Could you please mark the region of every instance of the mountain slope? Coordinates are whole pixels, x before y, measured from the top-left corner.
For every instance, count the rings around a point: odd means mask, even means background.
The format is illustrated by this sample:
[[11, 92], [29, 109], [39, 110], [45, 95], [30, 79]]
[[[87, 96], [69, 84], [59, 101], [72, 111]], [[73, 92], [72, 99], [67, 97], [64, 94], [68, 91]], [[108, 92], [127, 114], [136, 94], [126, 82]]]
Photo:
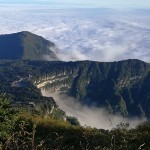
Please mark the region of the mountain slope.
[[[141, 117], [145, 116], [149, 117], [150, 111], [150, 92], [149, 87], [150, 65], [144, 62], [137, 60], [128, 60], [124, 61], [108, 63], [104, 63], [85, 61], [83, 62], [61, 63], [58, 65], [53, 65], [49, 73], [48, 65], [45, 69], [47, 69], [46, 74], [41, 76], [36, 82], [37, 87], [44, 90], [48, 90], [51, 92], [55, 91], [59, 91], [67, 94], [77, 99], [82, 103], [90, 106], [94, 105], [100, 107], [105, 107], [109, 111], [113, 113], [118, 112], [125, 116], [141, 116]], [[55, 67], [55, 72], [52, 68]]]
[[[29, 74], [32, 75], [31, 81], [37, 88], [51, 92], [56, 92], [65, 93], [75, 98], [82, 103], [90, 106], [105, 107], [109, 112], [114, 113], [118, 112], [125, 116], [137, 116], [141, 117], [145, 116], [150, 119], [150, 64], [144, 62], [139, 60], [124, 60], [126, 61], [104, 63], [88, 61], [74, 62], [59, 62], [61, 61], [53, 62], [25, 61], [0, 62], [1, 74], [1, 93], [6, 91], [5, 84], [9, 87], [14, 81], [18, 81], [21, 77], [24, 78], [29, 76]], [[7, 92], [11, 94], [11, 90], [7, 90]], [[16, 89], [15, 85], [12, 89]], [[11, 77], [13, 73], [13, 79]]]
[[56, 49], [55, 44], [47, 40], [40, 36], [38, 36], [29, 32], [25, 31], [21, 32], [12, 34], [4, 35], [0, 35], [0, 59], [8, 59], [13, 60], [17, 59], [32, 60], [58, 60], [55, 54], [51, 49]]

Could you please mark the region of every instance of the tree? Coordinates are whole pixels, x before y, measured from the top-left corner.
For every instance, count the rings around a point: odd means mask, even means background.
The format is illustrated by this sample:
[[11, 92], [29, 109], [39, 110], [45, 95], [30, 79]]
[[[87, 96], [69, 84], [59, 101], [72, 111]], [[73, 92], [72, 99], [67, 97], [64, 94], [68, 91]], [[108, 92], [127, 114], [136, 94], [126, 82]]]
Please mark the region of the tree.
[[4, 142], [10, 135], [13, 130], [14, 124], [16, 120], [17, 117], [16, 113], [17, 115], [17, 111], [11, 107], [11, 105], [10, 101], [7, 97], [6, 94], [0, 94], [0, 141]]

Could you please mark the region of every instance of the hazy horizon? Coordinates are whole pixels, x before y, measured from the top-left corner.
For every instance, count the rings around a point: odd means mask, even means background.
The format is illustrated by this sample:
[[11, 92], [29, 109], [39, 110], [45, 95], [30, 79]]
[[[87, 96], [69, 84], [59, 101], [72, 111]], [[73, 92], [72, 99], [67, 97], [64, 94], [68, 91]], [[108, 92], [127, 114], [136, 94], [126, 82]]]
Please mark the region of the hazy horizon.
[[81, 0], [72, 1], [72, 0], [40, 0], [21, 0], [23, 1], [17, 0], [0, 0], [0, 4], [28, 4], [39, 5], [43, 5], [54, 6], [54, 5], [60, 8], [61, 7], [65, 8], [63, 7], [69, 8], [67, 7], [73, 8], [77, 8], [81, 7], [84, 8], [88, 7], [90, 8], [107, 7], [128, 7], [145, 8], [150, 8], [150, 4], [149, 0], [142, 0], [144, 1], [138, 0], [131, 0], [133, 1], [128, 0], [124, 1], [116, 0], [84, 0], [81, 1]]

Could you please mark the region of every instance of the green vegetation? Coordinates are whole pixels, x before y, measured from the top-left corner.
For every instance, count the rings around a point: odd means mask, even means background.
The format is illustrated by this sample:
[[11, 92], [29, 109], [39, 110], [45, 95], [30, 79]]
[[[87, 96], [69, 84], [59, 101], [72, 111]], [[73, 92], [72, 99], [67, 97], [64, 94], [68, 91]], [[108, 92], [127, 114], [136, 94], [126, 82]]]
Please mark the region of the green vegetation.
[[5, 95], [5, 94], [1, 95], [0, 96], [0, 141], [3, 142], [10, 134], [13, 130], [14, 125], [16, 120], [17, 114], [17, 110], [13, 109], [10, 105], [10, 102]]
[[19, 110], [13, 107], [8, 99], [5, 95], [0, 95], [0, 114], [1, 118], [0, 131], [0, 149], [5, 150], [19, 150], [23, 149], [40, 150], [48, 149], [55, 150], [55, 149], [62, 150], [66, 150], [70, 149], [73, 150], [82, 150], [87, 149], [92, 150], [96, 149], [101, 150], [109, 149], [107, 150], [126, 150], [141, 149], [146, 150], [150, 149], [150, 122], [144, 122], [140, 124], [134, 129], [128, 129], [129, 124], [124, 124], [122, 123], [115, 128], [109, 131], [108, 130], [98, 129], [87, 127], [75, 126], [63, 121], [52, 119], [51, 117], [45, 118], [41, 115], [32, 114], [25, 111], [21, 109]]
[[[128, 60], [124, 61], [109, 63], [102, 63], [89, 61], [75, 62], [63, 62], [59, 61], [55, 62], [39, 61], [0, 61], [0, 83], [1, 87], [0, 92], [2, 93], [6, 93], [16, 102], [20, 101], [27, 102], [34, 102], [36, 106], [40, 106], [42, 107], [35, 107], [43, 113], [45, 112], [45, 108], [49, 108], [55, 103], [53, 99], [49, 98], [49, 107], [41, 106], [45, 103], [48, 99], [42, 96], [41, 92], [36, 86], [41, 83], [48, 82], [40, 89], [51, 90], [56, 90], [64, 92], [69, 95], [77, 99], [82, 103], [88, 105], [94, 104], [98, 107], [105, 107], [109, 112], [114, 113], [118, 113], [118, 112], [124, 116], [132, 116], [145, 117], [150, 118], [150, 111], [149, 107], [150, 103], [150, 65], [146, 63], [139, 60]], [[13, 85], [14, 81], [20, 81], [20, 79], [25, 79], [17, 85]]]
[[48, 48], [55, 48], [55, 45], [41, 37], [25, 31], [9, 35], [0, 35], [0, 59], [4, 59], [0, 61], [0, 93], [7, 93], [0, 95], [0, 150], [70, 150], [142, 150], [150, 150], [150, 121], [144, 122], [133, 129], [130, 129], [130, 123], [121, 123], [111, 130], [96, 129], [89, 127], [81, 127], [79, 121], [74, 117], [66, 116], [64, 111], [59, 108], [52, 97], [46, 97], [42, 96], [41, 89], [62, 92], [79, 100], [82, 104], [89, 105], [95, 105], [98, 107], [104, 107], [111, 113], [119, 113], [123, 116], [134, 116], [150, 118], [150, 64], [137, 60], [128, 60], [117, 62], [111, 62], [103, 63], [90, 61], [66, 62], [56, 61], [52, 62], [42, 61], [46, 55], [46, 59], [57, 60], [56, 55]]
[[58, 60], [55, 54], [52, 50], [50, 49], [55, 47], [55, 44], [47, 40], [40, 36], [38, 36], [29, 32], [25, 31], [21, 32], [12, 34], [4, 35], [0, 35], [0, 59], [19, 60], [17, 59], [22, 60], [20, 59], [27, 60]]

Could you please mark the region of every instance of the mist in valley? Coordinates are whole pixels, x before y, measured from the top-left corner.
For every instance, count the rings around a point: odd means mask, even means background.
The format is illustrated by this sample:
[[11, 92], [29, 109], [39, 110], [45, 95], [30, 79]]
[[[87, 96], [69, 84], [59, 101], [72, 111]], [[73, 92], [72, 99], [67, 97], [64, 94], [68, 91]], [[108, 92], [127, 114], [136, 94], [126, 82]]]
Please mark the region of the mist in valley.
[[104, 108], [98, 108], [94, 106], [88, 107], [90, 106], [81, 105], [78, 100], [75, 99], [66, 95], [61, 94], [61, 95], [58, 93], [51, 93], [47, 91], [42, 91], [43, 96], [49, 97], [53, 97], [60, 109], [64, 110], [67, 116], [73, 116], [77, 118], [82, 126], [89, 126], [94, 127], [100, 129], [111, 129], [116, 127], [120, 122], [125, 123], [129, 123], [129, 127], [132, 128], [139, 124], [142, 121], [146, 119], [144, 119], [142, 120], [138, 118], [125, 118], [118, 114], [113, 115], [108, 113]]

